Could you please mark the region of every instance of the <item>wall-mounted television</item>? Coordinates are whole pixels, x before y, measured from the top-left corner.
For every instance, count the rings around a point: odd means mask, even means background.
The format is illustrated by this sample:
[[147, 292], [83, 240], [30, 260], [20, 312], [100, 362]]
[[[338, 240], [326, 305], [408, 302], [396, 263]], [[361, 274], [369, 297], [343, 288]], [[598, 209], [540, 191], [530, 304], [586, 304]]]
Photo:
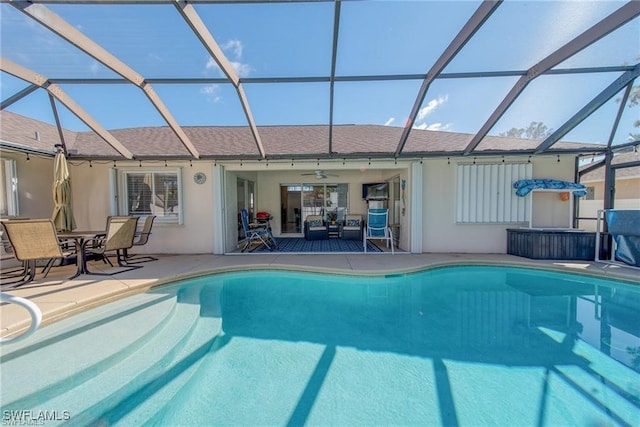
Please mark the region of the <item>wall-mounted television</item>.
[[389, 195], [389, 187], [387, 182], [382, 182], [378, 183], [372, 183], [362, 184], [362, 198], [368, 200], [381, 200], [388, 199]]

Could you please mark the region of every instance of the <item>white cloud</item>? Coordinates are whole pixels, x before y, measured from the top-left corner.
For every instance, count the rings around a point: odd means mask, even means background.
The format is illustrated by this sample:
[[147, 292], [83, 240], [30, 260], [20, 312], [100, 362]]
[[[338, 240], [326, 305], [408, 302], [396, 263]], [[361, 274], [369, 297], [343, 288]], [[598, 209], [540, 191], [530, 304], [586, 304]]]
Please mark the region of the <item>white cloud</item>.
[[431, 130], [447, 130], [451, 127], [449, 124], [445, 125], [441, 123], [432, 123], [430, 124], [425, 121], [425, 118], [436, 110], [441, 105], [448, 101], [448, 95], [444, 95], [437, 98], [431, 99], [424, 107], [420, 109], [417, 115], [416, 120], [413, 127], [414, 129]]
[[223, 50], [232, 52], [233, 56], [236, 60], [239, 60], [242, 56], [243, 50], [243, 46], [241, 41], [237, 40], [230, 40], [221, 46]]
[[395, 118], [393, 117], [389, 118], [384, 124], [384, 126], [390, 126], [395, 120]]
[[[237, 73], [239, 77], [248, 77], [252, 69], [250, 65], [241, 61], [243, 52], [243, 46], [240, 40], [230, 40], [220, 46], [225, 52], [230, 52], [227, 56], [227, 58], [234, 59], [229, 61], [230, 64]], [[210, 57], [204, 67], [208, 70], [218, 70], [221, 75], [223, 75], [222, 71], [214, 59]]]
[[417, 120], [419, 121], [423, 120], [426, 116], [430, 114], [441, 105], [448, 100], [448, 96], [446, 95], [429, 101], [426, 106], [420, 109], [417, 116]]
[[427, 130], [438, 131], [445, 131], [450, 129], [452, 125], [448, 124], [436, 123], [428, 124], [424, 122], [416, 126], [415, 124], [413, 127], [415, 129]]
[[212, 57], [210, 57], [205, 65], [206, 69], [219, 69], [219, 67], [218, 65]]
[[250, 73], [250, 66], [247, 64], [239, 62], [231, 62], [232, 67], [234, 68], [239, 77], [247, 77]]
[[207, 98], [210, 101], [216, 103], [222, 101], [222, 96], [218, 95], [219, 85], [211, 84], [205, 86], [201, 88], [200, 93], [204, 94]]

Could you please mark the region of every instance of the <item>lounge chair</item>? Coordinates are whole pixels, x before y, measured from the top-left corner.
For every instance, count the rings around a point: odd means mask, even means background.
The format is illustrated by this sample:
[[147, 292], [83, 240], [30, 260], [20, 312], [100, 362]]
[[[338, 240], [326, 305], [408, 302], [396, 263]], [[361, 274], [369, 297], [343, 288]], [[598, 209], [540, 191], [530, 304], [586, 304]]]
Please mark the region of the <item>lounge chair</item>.
[[[153, 223], [156, 217], [155, 215], [150, 215], [145, 218], [141, 232], [136, 232], [137, 239], [133, 241], [133, 246], [141, 246], [145, 245], [148, 241], [152, 229]], [[128, 253], [127, 249], [124, 249], [125, 260], [129, 264], [133, 264], [137, 263], [153, 261], [158, 259], [154, 257], [149, 255], [137, 255]]]
[[328, 224], [324, 220], [323, 215], [310, 215], [305, 218], [304, 225], [304, 236], [306, 240], [324, 240], [329, 238], [328, 229]]
[[118, 266], [128, 268], [114, 272], [92, 272], [87, 269], [85, 264], [84, 269], [87, 274], [106, 275], [112, 275], [131, 270], [141, 268], [141, 266], [132, 266], [127, 263], [124, 251], [129, 249], [133, 246], [137, 225], [138, 217], [118, 216], [110, 216], [107, 220], [107, 226], [105, 234], [86, 242], [87, 246], [85, 260], [92, 258], [100, 258], [111, 266], [114, 266], [109, 257], [109, 253], [115, 254], [116, 259]]
[[367, 253], [367, 240], [373, 239], [376, 240], [387, 240], [387, 246], [391, 247], [392, 254], [394, 254], [393, 237], [392, 229], [388, 225], [388, 209], [368, 209], [367, 221], [363, 240], [364, 252]]
[[4, 230], [13, 250], [14, 256], [24, 267], [21, 274], [17, 276], [18, 280], [3, 283], [3, 289], [14, 288], [33, 281], [36, 275], [36, 260], [48, 260], [43, 270], [43, 278], [47, 276], [54, 262], [72, 256], [74, 252], [63, 249], [58, 238], [53, 222], [49, 219], [34, 219], [29, 220], [3, 221]]
[[241, 209], [241, 220], [245, 238], [240, 243], [242, 246], [241, 252], [249, 251], [257, 249], [262, 246], [264, 246], [271, 251], [277, 248], [277, 244], [267, 224], [249, 224], [248, 211], [245, 209]]
[[345, 220], [341, 223], [340, 238], [347, 240], [361, 240], [363, 231], [363, 224], [362, 215], [349, 214], [345, 216]]

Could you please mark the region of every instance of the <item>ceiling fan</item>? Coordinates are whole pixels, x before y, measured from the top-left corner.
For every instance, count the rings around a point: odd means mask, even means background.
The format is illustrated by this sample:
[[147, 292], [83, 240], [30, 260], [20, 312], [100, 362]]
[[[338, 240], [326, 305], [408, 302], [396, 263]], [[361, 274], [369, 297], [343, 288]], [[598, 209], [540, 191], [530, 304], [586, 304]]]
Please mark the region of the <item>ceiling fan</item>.
[[330, 176], [334, 177], [338, 177], [340, 175], [333, 174], [329, 174], [322, 170], [316, 170], [312, 173], [305, 173], [300, 175], [305, 176], [315, 176], [316, 179], [324, 179]]

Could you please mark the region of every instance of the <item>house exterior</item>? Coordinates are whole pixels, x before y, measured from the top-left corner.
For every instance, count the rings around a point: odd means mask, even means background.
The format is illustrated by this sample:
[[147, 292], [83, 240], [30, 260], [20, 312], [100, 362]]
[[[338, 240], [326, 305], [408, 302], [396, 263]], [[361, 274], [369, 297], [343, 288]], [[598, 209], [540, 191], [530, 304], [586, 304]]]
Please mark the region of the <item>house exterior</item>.
[[[91, 132], [63, 132], [68, 153], [75, 217], [79, 230], [103, 230], [107, 215], [136, 213], [132, 191], [143, 177], [152, 177], [156, 195], [164, 205], [154, 226], [154, 234], [144, 249], [146, 253], [229, 253], [236, 249], [238, 238], [238, 212], [242, 207], [271, 213], [275, 236], [303, 236], [298, 230], [286, 230], [292, 211], [283, 209], [284, 194], [289, 192], [306, 203], [306, 189], [326, 188], [324, 207], [330, 209], [332, 193], [337, 193], [341, 204], [350, 213], [366, 215], [368, 205], [362, 194], [362, 184], [387, 182], [392, 191], [386, 204], [390, 209], [400, 250], [413, 253], [434, 252], [506, 253], [506, 229], [528, 225], [531, 214], [533, 227], [566, 227], [567, 217], [566, 203], [554, 193], [538, 193], [522, 198], [517, 197], [511, 187], [515, 179], [545, 178], [572, 181], [576, 171], [576, 156], [584, 146], [574, 143], [557, 142], [558, 150], [535, 156], [529, 154], [538, 141], [487, 136], [473, 157], [460, 155], [471, 135], [415, 129], [408, 141], [402, 158], [394, 158], [387, 147], [396, 143], [403, 129], [383, 126], [346, 125], [333, 127], [334, 157], [316, 157], [317, 143], [325, 137], [326, 128], [322, 126], [273, 126], [260, 129], [263, 142], [275, 156], [265, 159], [243, 157], [243, 152], [251, 152], [252, 140], [246, 128], [209, 127], [184, 128], [202, 155], [200, 159], [189, 159], [167, 128], [141, 128], [110, 131], [134, 153], [134, 160], [123, 159]], [[51, 188], [54, 146], [61, 142], [57, 127], [5, 111], [1, 111], [1, 150], [4, 172], [3, 216], [50, 217], [53, 207]], [[328, 176], [319, 180], [313, 175], [316, 170], [323, 170]]]

